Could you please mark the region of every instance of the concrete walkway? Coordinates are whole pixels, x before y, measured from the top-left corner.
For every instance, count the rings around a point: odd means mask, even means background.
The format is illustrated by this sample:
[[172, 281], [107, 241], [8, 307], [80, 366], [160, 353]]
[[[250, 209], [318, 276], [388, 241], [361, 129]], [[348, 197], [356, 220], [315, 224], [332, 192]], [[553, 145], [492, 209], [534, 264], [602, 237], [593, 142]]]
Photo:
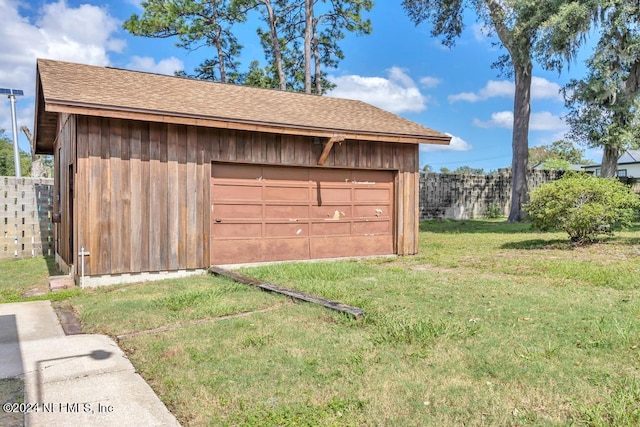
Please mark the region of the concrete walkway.
[[151, 388], [135, 371], [133, 366], [113, 340], [103, 335], [76, 335], [66, 336], [49, 301], [0, 304], [0, 379], [18, 378], [23, 380], [25, 389], [24, 406], [11, 408], [0, 408], [0, 421], [9, 409], [25, 412], [24, 420], [26, 426], [180, 426], [175, 418], [158, 398]]

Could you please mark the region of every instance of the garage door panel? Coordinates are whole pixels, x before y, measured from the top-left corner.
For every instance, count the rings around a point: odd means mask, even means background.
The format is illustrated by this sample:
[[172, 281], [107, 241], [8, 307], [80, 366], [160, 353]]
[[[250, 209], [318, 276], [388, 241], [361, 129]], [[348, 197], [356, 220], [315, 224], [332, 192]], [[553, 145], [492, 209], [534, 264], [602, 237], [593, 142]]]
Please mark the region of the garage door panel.
[[265, 226], [265, 232], [264, 237], [307, 237], [309, 234], [309, 225], [306, 223], [266, 223]]
[[262, 187], [258, 186], [242, 185], [237, 185], [221, 183], [212, 187], [211, 196], [212, 202], [221, 201], [237, 200], [254, 201], [262, 201]]
[[387, 235], [391, 235], [391, 226], [389, 221], [354, 221], [352, 224], [351, 234], [358, 235], [380, 234], [381, 235], [385, 234]]
[[307, 186], [303, 187], [293, 186], [279, 186], [275, 187], [266, 187], [264, 193], [264, 201], [309, 201], [309, 189]]
[[260, 236], [262, 233], [262, 224], [250, 223], [217, 223], [214, 218], [212, 222], [212, 235], [221, 238], [241, 239], [247, 237], [251, 237]]
[[332, 236], [339, 235], [348, 237], [351, 233], [351, 222], [339, 222], [328, 221], [324, 222], [314, 222], [312, 225], [312, 236]]
[[305, 205], [265, 205], [265, 219], [270, 220], [276, 219], [289, 220], [306, 220], [309, 216], [309, 207], [306, 203]]
[[323, 187], [321, 186], [319, 191], [316, 191], [316, 202], [319, 206], [323, 203], [340, 202], [351, 202], [351, 190], [350, 186], [346, 186], [343, 188], [329, 187], [325, 186]]
[[211, 218], [211, 258], [213, 264], [221, 264], [354, 256], [393, 253], [393, 173], [388, 171], [364, 171], [266, 166], [220, 165], [215, 163], [212, 167], [211, 188], [212, 201]]
[[393, 254], [392, 242], [388, 236], [352, 236], [348, 239], [341, 237], [311, 237], [311, 248], [310, 252], [311, 258], [331, 258], [336, 257], [359, 256], [376, 255]]
[[346, 170], [338, 169], [315, 169], [310, 171], [309, 176], [309, 180], [314, 182], [327, 183], [341, 183], [350, 182], [352, 179], [352, 171], [347, 169]]
[[355, 183], [362, 182], [374, 183], [376, 184], [380, 183], [384, 184], [389, 182], [389, 172], [385, 171], [359, 170], [353, 170], [352, 173], [352, 181], [357, 182]]
[[263, 261], [303, 260], [304, 259], [309, 259], [309, 249], [308, 238], [301, 239], [299, 238], [294, 238], [292, 239], [267, 239], [262, 241]]
[[390, 210], [389, 205], [381, 203], [373, 203], [373, 204], [354, 206], [353, 218], [357, 218], [386, 219], [389, 220], [390, 218]]
[[352, 214], [351, 215], [352, 208], [350, 205], [330, 204], [331, 205], [315, 206], [311, 206], [311, 219], [331, 219], [335, 220], [342, 219], [351, 218]]
[[380, 188], [372, 187], [368, 188], [354, 188], [354, 200], [357, 202], [381, 202], [388, 203], [390, 200], [390, 191], [385, 188]]
[[255, 204], [225, 203], [226, 204], [219, 203], [215, 203], [212, 210], [212, 216], [216, 219], [226, 220], [233, 219], [261, 219], [263, 215], [263, 208], [261, 204]]
[[305, 183], [306, 187], [309, 180], [309, 170], [302, 168], [276, 168], [266, 167], [262, 169], [261, 175], [263, 179], [269, 183], [289, 183], [292, 181], [299, 181]]
[[263, 246], [261, 240], [251, 239], [244, 239], [234, 240], [230, 242], [222, 240], [212, 239], [211, 244], [211, 252], [212, 260], [217, 264], [231, 264], [242, 263], [259, 262], [264, 261], [263, 252]]
[[214, 164], [212, 168], [212, 173], [218, 180], [231, 179], [235, 180], [239, 179], [246, 180], [259, 180], [262, 176], [262, 167], [254, 165], [242, 165], [240, 164], [231, 166], [229, 165], [218, 165]]

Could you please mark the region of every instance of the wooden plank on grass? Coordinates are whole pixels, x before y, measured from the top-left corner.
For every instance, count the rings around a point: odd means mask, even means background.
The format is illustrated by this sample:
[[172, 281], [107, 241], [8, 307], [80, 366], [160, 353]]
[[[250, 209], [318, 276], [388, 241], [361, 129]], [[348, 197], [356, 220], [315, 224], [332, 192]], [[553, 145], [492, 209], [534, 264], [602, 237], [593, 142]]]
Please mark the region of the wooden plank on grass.
[[257, 287], [266, 291], [273, 292], [288, 296], [296, 299], [321, 305], [327, 308], [340, 312], [352, 315], [354, 318], [358, 319], [362, 317], [364, 313], [362, 309], [344, 304], [336, 301], [333, 301], [301, 292], [285, 288], [258, 280], [238, 273], [226, 270], [218, 267], [213, 266], [208, 269], [210, 273], [230, 278], [240, 283]]

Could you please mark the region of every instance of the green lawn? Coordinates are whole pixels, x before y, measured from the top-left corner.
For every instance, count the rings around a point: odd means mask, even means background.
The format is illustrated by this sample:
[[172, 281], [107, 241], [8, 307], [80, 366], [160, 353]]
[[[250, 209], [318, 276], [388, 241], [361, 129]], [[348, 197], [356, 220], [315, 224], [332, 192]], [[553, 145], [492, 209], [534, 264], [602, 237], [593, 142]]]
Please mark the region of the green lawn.
[[242, 273], [363, 308], [366, 316], [358, 321], [310, 304], [302, 304], [212, 276], [84, 291], [70, 299], [87, 331], [120, 336], [119, 343], [137, 368], [183, 425], [280, 426], [600, 425], [640, 426], [640, 229], [633, 229], [587, 247], [571, 247], [562, 233], [535, 233], [525, 225], [488, 221], [424, 222], [421, 227], [421, 252], [418, 256], [357, 261], [283, 264], [246, 269]]

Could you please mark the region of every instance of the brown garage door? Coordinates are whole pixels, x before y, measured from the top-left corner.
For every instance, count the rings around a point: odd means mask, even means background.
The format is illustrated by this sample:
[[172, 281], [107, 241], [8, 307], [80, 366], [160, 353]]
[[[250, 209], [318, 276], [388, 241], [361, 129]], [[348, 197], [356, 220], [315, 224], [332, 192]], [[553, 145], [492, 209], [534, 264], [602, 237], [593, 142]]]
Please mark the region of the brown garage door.
[[212, 164], [211, 192], [211, 264], [222, 264], [388, 254], [393, 254], [393, 173], [389, 171], [371, 171], [218, 164]]

